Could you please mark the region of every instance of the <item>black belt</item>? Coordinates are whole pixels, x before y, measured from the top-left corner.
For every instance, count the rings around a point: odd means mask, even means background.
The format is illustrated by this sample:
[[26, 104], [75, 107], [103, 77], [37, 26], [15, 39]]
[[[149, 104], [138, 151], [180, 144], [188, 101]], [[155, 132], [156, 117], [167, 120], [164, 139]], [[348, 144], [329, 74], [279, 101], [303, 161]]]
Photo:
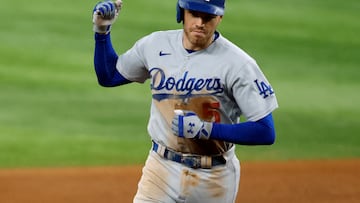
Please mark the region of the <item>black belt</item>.
[[221, 155], [209, 156], [200, 155], [186, 154], [181, 154], [183, 153], [173, 151], [164, 146], [157, 143], [153, 141], [153, 143], [152, 150], [158, 154], [162, 157], [168, 160], [174, 161], [185, 165], [191, 168], [197, 169], [198, 168], [209, 169], [215, 166], [223, 165], [227, 163], [226, 162], [225, 158]]

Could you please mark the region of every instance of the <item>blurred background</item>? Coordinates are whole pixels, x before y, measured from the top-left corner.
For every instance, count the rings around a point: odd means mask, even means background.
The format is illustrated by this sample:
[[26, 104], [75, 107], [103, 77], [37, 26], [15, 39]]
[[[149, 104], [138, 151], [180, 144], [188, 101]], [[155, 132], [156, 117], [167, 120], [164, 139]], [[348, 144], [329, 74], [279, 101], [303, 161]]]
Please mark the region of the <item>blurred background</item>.
[[[92, 28], [92, 10], [97, 1], [44, 0], [16, 1], [4, 0], [0, 10], [0, 168], [6, 168], [114, 165], [143, 164], [150, 147], [150, 140], [146, 130], [151, 98], [148, 81], [145, 85], [133, 84], [116, 88], [104, 88], [99, 86], [93, 69], [93, 54], [94, 44]], [[218, 31], [255, 58], [275, 90], [280, 108], [274, 112], [277, 139], [275, 145], [268, 147], [237, 146], [237, 154], [241, 160], [275, 160], [344, 159], [360, 157], [360, 93], [360, 80], [360, 22], [360, 0], [227, 0], [225, 16]], [[112, 30], [112, 39], [115, 49], [119, 54], [130, 48], [139, 38], [154, 31], [181, 28], [176, 22], [175, 0], [158, 1], [136, 0], [124, 0], [123, 9]]]

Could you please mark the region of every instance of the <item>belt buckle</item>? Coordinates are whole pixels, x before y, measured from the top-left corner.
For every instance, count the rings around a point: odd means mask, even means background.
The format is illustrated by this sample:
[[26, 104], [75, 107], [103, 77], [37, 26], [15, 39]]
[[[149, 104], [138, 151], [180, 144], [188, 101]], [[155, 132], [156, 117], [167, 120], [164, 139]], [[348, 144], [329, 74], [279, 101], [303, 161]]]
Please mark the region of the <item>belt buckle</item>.
[[196, 156], [192, 155], [183, 154], [181, 158], [181, 163], [183, 163], [185, 165], [190, 167], [191, 168], [197, 169], [202, 167], [201, 164], [201, 158], [200, 156]]

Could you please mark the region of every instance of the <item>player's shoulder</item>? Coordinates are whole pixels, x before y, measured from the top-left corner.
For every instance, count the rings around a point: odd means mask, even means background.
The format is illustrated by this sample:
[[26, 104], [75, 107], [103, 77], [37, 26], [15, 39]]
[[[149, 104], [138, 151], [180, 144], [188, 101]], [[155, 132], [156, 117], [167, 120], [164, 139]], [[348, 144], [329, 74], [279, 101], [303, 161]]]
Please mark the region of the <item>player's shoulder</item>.
[[214, 50], [218, 50], [216, 52], [217, 56], [218, 56], [226, 61], [227, 66], [231, 72], [237, 73], [242, 72], [247, 72], [252, 69], [258, 69], [260, 68], [257, 63], [255, 59], [251, 56], [244, 50], [226, 38], [220, 35], [218, 39], [216, 41], [216, 45], [214, 49]]
[[174, 39], [175, 38], [181, 34], [181, 30], [163, 30], [161, 31], [155, 31], [149, 34], [142, 39], [144, 39], [151, 42], [156, 43], [159, 41], [170, 40]]
[[221, 35], [220, 36], [217, 41], [217, 47], [220, 51], [223, 54], [227, 56], [227, 58], [230, 58], [238, 60], [241, 59], [242, 61], [249, 62], [255, 62], [255, 59], [251, 56], [244, 50], [237, 45], [232, 42], [225, 37]]
[[177, 35], [183, 32], [182, 31], [181, 29], [178, 29], [174, 30], [167, 30], [155, 31], [150, 34], [157, 36], [155, 35], [162, 36], [170, 36]]

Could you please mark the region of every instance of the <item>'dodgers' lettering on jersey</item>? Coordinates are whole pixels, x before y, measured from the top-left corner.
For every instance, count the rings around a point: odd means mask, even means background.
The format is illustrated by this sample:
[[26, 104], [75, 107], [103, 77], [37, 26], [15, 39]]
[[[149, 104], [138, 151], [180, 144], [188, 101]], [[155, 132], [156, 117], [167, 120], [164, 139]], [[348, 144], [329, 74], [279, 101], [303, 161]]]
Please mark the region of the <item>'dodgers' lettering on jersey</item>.
[[[152, 76], [151, 89], [159, 93], [154, 93], [153, 96], [154, 99], [160, 101], [164, 99], [175, 98], [184, 98], [192, 96], [198, 96], [204, 94], [205, 91], [207, 95], [213, 95], [224, 92], [224, 89], [221, 83], [220, 78], [202, 78], [188, 77], [188, 71], [184, 72], [183, 76], [178, 79], [171, 77], [167, 77], [163, 70], [159, 68], [153, 68], [149, 71]], [[177, 91], [178, 95], [174, 95], [173, 90]]]

